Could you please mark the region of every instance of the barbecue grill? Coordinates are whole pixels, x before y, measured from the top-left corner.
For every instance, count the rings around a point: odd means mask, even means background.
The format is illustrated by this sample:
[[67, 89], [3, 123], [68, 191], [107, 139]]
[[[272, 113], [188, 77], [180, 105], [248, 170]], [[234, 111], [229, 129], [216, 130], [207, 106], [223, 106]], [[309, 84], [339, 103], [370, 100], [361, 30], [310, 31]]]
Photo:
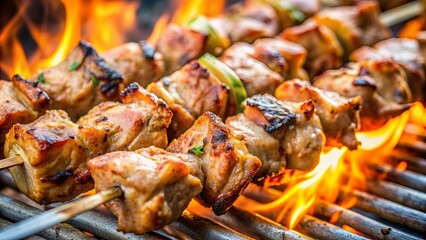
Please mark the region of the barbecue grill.
[[[356, 199], [351, 208], [345, 208], [336, 203], [320, 200], [314, 203], [313, 211], [303, 217], [294, 230], [290, 230], [282, 225], [285, 219], [281, 222], [273, 221], [278, 213], [271, 212], [264, 216], [250, 211], [244, 208], [243, 204], [236, 204], [225, 215], [217, 216], [210, 210], [192, 202], [188, 208], [179, 219], [162, 229], [140, 235], [122, 233], [117, 231], [117, 219], [107, 210], [101, 206], [79, 215], [64, 223], [56, 225], [37, 234], [28, 239], [181, 239], [302, 239], [423, 239], [426, 231], [426, 136], [424, 127], [409, 121], [397, 146], [390, 152], [385, 155], [386, 163], [372, 164], [368, 166], [374, 176], [367, 180], [365, 189], [340, 189], [340, 200], [351, 198]], [[54, 204], [46, 207], [34, 203], [19, 191], [9, 173], [4, 169], [0, 174], [0, 229], [22, 220], [35, 216], [50, 208], [62, 205]], [[263, 203], [270, 202], [281, 196], [284, 189], [279, 187], [265, 189], [252, 184], [245, 191], [241, 197], [244, 203]], [[405, 165], [402, 170], [401, 165]]]
[[[280, 224], [260, 215], [233, 206], [226, 214], [218, 217], [208, 210], [199, 212], [188, 210], [178, 220], [161, 230], [142, 235], [126, 234], [116, 231], [116, 219], [103, 208], [99, 207], [76, 217], [66, 223], [57, 225], [38, 234], [38, 236], [48, 239], [56, 238], [63, 239], [87, 238], [122, 239], [163, 239], [179, 237], [202, 239], [308, 239], [312, 238], [321, 239], [421, 239], [426, 230], [426, 160], [424, 156], [426, 152], [426, 135], [416, 135], [416, 141], [411, 144], [403, 142], [405, 135], [410, 134], [409, 129], [413, 124], [408, 124], [401, 141], [388, 157], [392, 164], [377, 165], [370, 167], [380, 173], [387, 172], [385, 179], [372, 179], [367, 182], [367, 191], [354, 190], [349, 193], [357, 198], [357, 203], [352, 209], [346, 209], [334, 203], [323, 201], [316, 202], [314, 206], [315, 213], [307, 215], [300, 221], [295, 230], [289, 230]], [[29, 200], [17, 191], [12, 179], [6, 171], [1, 171], [0, 176], [0, 182], [3, 186], [0, 197], [0, 205], [1, 225], [6, 226], [10, 224], [38, 214], [44, 209], [40, 206], [30, 205]], [[243, 195], [250, 201], [271, 201], [279, 195], [279, 190], [260, 190], [255, 186], [250, 186]], [[407, 162], [407, 170], [399, 171], [394, 167], [402, 161]], [[338, 220], [333, 224], [328, 221], [335, 213], [339, 214]]]

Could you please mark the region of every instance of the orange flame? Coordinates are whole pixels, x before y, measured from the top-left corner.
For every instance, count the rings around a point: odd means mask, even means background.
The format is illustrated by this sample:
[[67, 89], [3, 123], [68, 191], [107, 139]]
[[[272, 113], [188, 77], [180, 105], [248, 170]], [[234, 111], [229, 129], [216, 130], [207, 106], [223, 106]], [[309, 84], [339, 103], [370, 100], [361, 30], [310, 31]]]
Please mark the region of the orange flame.
[[167, 24], [169, 20], [169, 14], [166, 13], [162, 15], [157, 21], [152, 32], [147, 41], [150, 45], [155, 46], [157, 43], [161, 34], [167, 25]]
[[[96, 49], [102, 51], [122, 43], [126, 40], [126, 34], [131, 32], [135, 29], [136, 17], [136, 10], [140, 1], [105, 1], [63, 0], [61, 1], [42, 1], [48, 3], [44, 6], [45, 12], [56, 14], [58, 18], [63, 15], [66, 16], [59, 20], [56, 27], [51, 27], [46, 24], [37, 24], [29, 18], [29, 10], [31, 12], [30, 1], [25, 1], [16, 14], [8, 23], [1, 33], [0, 40], [0, 46], [2, 57], [0, 64], [1, 70], [9, 76], [18, 73], [25, 77], [29, 77], [34, 74], [40, 69], [43, 69], [60, 63], [65, 57], [77, 44], [80, 39], [85, 39], [91, 42]], [[23, 27], [29, 30], [32, 40], [36, 43], [37, 47], [36, 51], [29, 56], [25, 51], [17, 36], [19, 32]], [[65, 9], [62, 13], [62, 7]]]

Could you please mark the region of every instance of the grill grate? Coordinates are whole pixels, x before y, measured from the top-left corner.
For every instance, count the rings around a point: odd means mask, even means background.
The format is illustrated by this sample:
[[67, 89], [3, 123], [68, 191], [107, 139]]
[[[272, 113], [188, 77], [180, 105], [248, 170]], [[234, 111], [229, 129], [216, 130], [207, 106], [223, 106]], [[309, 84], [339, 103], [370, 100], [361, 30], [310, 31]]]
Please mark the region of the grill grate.
[[[374, 165], [370, 168], [379, 173], [386, 173], [385, 179], [369, 179], [366, 184], [366, 191], [354, 190], [343, 193], [357, 198], [357, 202], [353, 209], [345, 209], [333, 203], [319, 200], [314, 206], [315, 215], [307, 215], [302, 218], [295, 231], [290, 230], [275, 222], [263, 216], [243, 210], [238, 207], [232, 207], [228, 213], [221, 216], [217, 216], [207, 209], [189, 207], [178, 220], [161, 230], [142, 235], [126, 234], [116, 231], [116, 219], [102, 207], [77, 216], [65, 224], [60, 224], [44, 231], [32, 239], [91, 239], [95, 238], [112, 239], [162, 239], [189, 238], [198, 239], [202, 238], [215, 239], [314, 239], [421, 239], [426, 230], [426, 159], [422, 157], [426, 151], [426, 137], [412, 132], [413, 126], [409, 124], [399, 144], [388, 156], [389, 164]], [[43, 210], [22, 202], [29, 202], [27, 198], [18, 192], [9, 174], [5, 171], [0, 171], [0, 183], [3, 187], [0, 192], [0, 227], [38, 214]], [[255, 186], [250, 186], [245, 192], [243, 197], [247, 201], [267, 202], [276, 199], [281, 192], [275, 189], [261, 189]], [[400, 171], [395, 168], [402, 160], [408, 163], [406, 171]], [[416, 141], [411, 145], [404, 141], [404, 136], [414, 136]], [[340, 214], [334, 225], [326, 221], [336, 214]], [[350, 226], [356, 231], [348, 231], [340, 226]]]

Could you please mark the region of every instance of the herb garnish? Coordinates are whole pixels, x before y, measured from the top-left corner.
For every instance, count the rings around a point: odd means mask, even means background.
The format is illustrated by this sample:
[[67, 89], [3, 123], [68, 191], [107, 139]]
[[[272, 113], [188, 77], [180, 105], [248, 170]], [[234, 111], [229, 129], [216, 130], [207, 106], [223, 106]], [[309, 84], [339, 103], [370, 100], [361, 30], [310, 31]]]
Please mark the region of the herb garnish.
[[69, 68], [69, 71], [73, 71], [77, 69], [79, 67], [79, 63], [75, 61], [73, 62], [72, 63]]
[[188, 151], [190, 153], [192, 153], [196, 155], [200, 155], [204, 153], [203, 151], [204, 149], [203, 150], [203, 145], [199, 146], [195, 146]]
[[98, 86], [99, 83], [97, 78], [95, 77], [97, 76], [92, 75], [91, 78], [92, 84], [96, 86]]
[[44, 72], [41, 72], [38, 76], [38, 82], [41, 83], [45, 83]]

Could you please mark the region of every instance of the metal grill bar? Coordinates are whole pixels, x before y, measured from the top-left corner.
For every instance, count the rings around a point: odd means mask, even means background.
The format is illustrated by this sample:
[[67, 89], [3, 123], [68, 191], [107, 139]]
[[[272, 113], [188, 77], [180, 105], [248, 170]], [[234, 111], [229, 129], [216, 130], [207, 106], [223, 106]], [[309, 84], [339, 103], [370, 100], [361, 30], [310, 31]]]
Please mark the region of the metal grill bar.
[[368, 192], [392, 201], [423, 212], [426, 212], [426, 194], [394, 183], [383, 181], [379, 181], [372, 180], [368, 181], [366, 185]]
[[[14, 222], [22, 220], [36, 215], [43, 211], [25, 204], [3, 195], [0, 195], [0, 215]], [[50, 239], [56, 239], [54, 238], [65, 239], [94, 239], [76, 229], [68, 224], [59, 224], [44, 231], [39, 233], [40, 236]]]
[[223, 215], [219, 216], [216, 215], [209, 209], [199, 206], [195, 208], [190, 205], [189, 209], [194, 208], [194, 212], [195, 211], [203, 216], [218, 222], [233, 229], [252, 237], [262, 239], [284, 239], [293, 240], [312, 239], [302, 234], [292, 230], [290, 230], [275, 222], [258, 214], [243, 210], [237, 207], [231, 207], [227, 213]]
[[371, 167], [379, 173], [385, 173], [386, 175], [386, 179], [391, 181], [408, 187], [414, 189], [418, 190], [422, 192], [426, 192], [426, 176], [409, 170], [399, 171], [390, 165], [386, 164], [383, 164], [379, 165], [375, 165]]
[[394, 153], [388, 158], [392, 163], [398, 164], [398, 163], [403, 161], [407, 162], [407, 169], [412, 171], [426, 175], [426, 159], [418, 157], [414, 157], [409, 155], [404, 154], [403, 156], [399, 156]]
[[382, 198], [380, 198], [370, 194], [356, 190], [349, 192], [345, 192], [344, 195], [348, 197], [356, 197], [357, 199], [356, 207], [358, 208], [374, 214], [382, 218], [414, 229], [421, 232], [426, 232], [426, 214], [421, 212], [401, 205]]
[[394, 228], [390, 228], [390, 227], [377, 221], [364, 216], [356, 212], [346, 209], [334, 204], [323, 201], [318, 201], [315, 205], [315, 213], [319, 214], [326, 217], [331, 218], [335, 214], [339, 214], [339, 217], [337, 219], [337, 223], [341, 224], [345, 224], [350, 226], [363, 233], [375, 238], [380, 239], [418, 239], [413, 236]]

